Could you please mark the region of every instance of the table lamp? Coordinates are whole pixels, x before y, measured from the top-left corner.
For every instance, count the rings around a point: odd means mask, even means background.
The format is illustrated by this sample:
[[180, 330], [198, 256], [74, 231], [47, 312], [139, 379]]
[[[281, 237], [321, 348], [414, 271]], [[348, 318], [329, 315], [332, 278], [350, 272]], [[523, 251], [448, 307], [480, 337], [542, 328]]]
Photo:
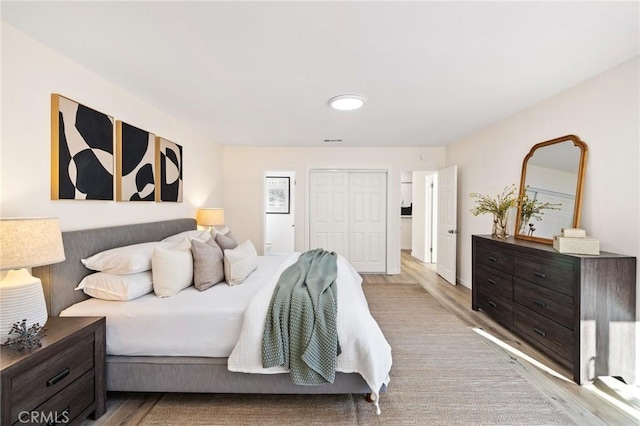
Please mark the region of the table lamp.
[[0, 223], [0, 271], [9, 270], [0, 282], [0, 343], [6, 341], [13, 324], [26, 318], [26, 326], [29, 327], [37, 323], [41, 326], [45, 326], [48, 316], [41, 280], [31, 275], [27, 268], [57, 263], [65, 260], [64, 248], [58, 218], [1, 218]]
[[196, 218], [197, 224], [201, 226], [208, 226], [211, 228], [216, 226], [220, 226], [225, 224], [224, 212], [224, 208], [202, 208], [197, 211]]

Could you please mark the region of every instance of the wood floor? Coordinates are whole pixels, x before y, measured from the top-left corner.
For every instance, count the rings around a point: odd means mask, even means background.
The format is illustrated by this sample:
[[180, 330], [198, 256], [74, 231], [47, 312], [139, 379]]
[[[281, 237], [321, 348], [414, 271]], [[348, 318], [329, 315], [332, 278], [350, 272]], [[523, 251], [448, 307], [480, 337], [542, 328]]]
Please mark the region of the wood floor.
[[[408, 251], [402, 251], [402, 274], [393, 276], [363, 274], [364, 282], [407, 283], [418, 283], [446, 308], [489, 339], [495, 339], [493, 347], [502, 355], [511, 357], [522, 374], [545, 395], [559, 402], [568, 413], [579, 417], [586, 410], [594, 414], [607, 425], [640, 425], [640, 411], [632, 405], [625, 403], [620, 395], [612, 392], [603, 382], [582, 386], [577, 385], [571, 380], [569, 372], [493, 321], [486, 314], [471, 310], [471, 291], [462, 285], [453, 286], [438, 276], [433, 266], [421, 262], [410, 255]], [[147, 414], [162, 396], [162, 393], [116, 393], [108, 392], [107, 412], [97, 421], [88, 420], [83, 424], [96, 426], [101, 425], [137, 425]]]

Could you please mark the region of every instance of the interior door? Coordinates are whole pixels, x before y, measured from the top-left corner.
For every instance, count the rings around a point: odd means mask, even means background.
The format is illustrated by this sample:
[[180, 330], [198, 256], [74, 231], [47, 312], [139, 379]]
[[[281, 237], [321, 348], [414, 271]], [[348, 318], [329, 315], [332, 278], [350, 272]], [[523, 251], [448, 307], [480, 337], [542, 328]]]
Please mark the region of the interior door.
[[310, 213], [309, 224], [310, 228], [309, 243], [309, 249], [320, 248], [335, 252], [349, 259], [348, 244], [349, 219], [348, 210], [348, 172], [337, 172], [311, 171], [310, 176]]
[[438, 187], [438, 213], [437, 226], [438, 244], [437, 273], [450, 283], [456, 286], [456, 271], [457, 229], [457, 166], [455, 165], [438, 171], [437, 175]]
[[349, 254], [348, 258], [358, 272], [381, 273], [386, 271], [386, 208], [387, 176], [385, 172], [351, 172], [349, 176]]

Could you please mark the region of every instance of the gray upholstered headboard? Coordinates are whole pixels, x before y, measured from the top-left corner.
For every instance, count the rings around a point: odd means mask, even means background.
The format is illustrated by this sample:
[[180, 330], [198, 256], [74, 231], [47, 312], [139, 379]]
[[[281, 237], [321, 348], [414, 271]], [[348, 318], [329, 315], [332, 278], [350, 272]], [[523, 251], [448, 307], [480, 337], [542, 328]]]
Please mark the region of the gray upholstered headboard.
[[196, 229], [196, 220], [191, 218], [155, 222], [62, 232], [62, 235], [66, 258], [64, 262], [46, 266], [33, 268], [33, 275], [40, 278], [42, 282], [49, 315], [56, 316], [63, 310], [73, 304], [88, 298], [82, 291], [73, 291], [78, 283], [92, 271], [84, 267], [80, 260], [102, 251], [121, 246], [152, 241], [158, 241], [172, 235], [183, 231]]

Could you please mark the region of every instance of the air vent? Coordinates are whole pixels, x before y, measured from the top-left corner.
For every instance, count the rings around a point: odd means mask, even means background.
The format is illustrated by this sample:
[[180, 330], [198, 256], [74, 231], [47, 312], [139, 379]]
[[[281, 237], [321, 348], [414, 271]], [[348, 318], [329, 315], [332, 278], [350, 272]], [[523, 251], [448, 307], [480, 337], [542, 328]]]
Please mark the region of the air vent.
[[338, 143], [342, 142], [342, 139], [324, 139], [324, 142], [327, 143]]

